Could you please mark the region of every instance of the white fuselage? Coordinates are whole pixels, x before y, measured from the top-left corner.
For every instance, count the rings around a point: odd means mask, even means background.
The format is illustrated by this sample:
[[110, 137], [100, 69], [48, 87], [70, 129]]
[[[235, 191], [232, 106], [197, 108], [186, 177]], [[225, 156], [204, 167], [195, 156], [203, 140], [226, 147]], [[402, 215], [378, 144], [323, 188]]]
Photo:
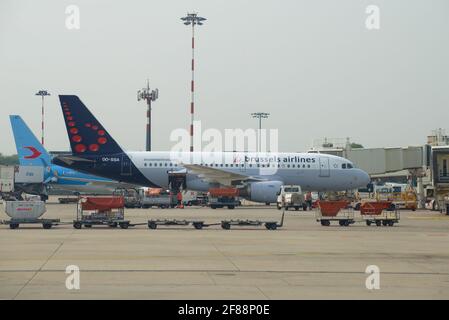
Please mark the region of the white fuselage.
[[187, 189], [198, 191], [207, 191], [210, 187], [215, 185], [207, 175], [198, 174], [186, 169], [183, 164], [193, 164], [208, 168], [250, 177], [255, 179], [269, 181], [279, 181], [284, 184], [299, 185], [306, 191], [339, 191], [365, 187], [370, 181], [368, 174], [362, 170], [354, 167], [350, 161], [340, 157], [324, 154], [300, 153], [261, 153], [239, 152], [186, 152], [182, 153], [168, 152], [126, 152], [131, 160], [140, 172], [149, 180], [162, 187], [167, 188], [169, 182], [168, 175], [173, 172], [186, 172]]

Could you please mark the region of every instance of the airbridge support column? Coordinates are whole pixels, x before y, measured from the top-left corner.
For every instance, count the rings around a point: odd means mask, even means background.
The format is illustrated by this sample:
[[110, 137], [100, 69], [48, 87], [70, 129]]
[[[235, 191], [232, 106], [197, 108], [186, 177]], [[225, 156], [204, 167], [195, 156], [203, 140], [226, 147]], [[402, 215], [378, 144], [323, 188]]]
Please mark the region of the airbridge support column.
[[424, 209], [425, 207], [425, 199], [423, 182], [423, 178], [422, 176], [418, 176], [417, 179], [417, 195], [418, 205], [418, 209]]

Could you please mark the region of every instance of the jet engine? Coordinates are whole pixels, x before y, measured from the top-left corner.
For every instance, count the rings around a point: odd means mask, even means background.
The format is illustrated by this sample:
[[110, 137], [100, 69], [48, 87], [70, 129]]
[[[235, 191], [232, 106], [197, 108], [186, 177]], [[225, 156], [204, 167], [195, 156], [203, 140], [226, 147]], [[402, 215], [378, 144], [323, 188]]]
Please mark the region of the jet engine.
[[277, 201], [277, 193], [280, 189], [284, 182], [278, 181], [263, 181], [261, 182], [253, 182], [247, 185], [245, 189], [239, 194], [250, 201], [266, 203], [273, 203]]

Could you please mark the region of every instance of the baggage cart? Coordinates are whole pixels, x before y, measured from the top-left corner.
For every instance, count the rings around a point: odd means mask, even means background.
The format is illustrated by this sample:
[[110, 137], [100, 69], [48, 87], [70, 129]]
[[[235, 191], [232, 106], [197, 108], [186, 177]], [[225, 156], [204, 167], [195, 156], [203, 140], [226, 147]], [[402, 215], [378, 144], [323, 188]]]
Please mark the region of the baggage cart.
[[131, 225], [129, 220], [124, 220], [124, 198], [121, 196], [115, 196], [93, 197], [87, 196], [89, 197], [81, 197], [77, 205], [77, 213], [76, 220], [73, 221], [73, 227], [76, 229], [80, 229], [83, 227], [90, 228], [95, 225], [106, 225], [110, 227], [115, 228], [119, 226], [123, 229], [127, 229]]
[[268, 230], [275, 230], [278, 228], [282, 227], [284, 222], [285, 210], [283, 210], [281, 220], [279, 223], [276, 221], [272, 220], [268, 221], [256, 220], [239, 220], [241, 219], [233, 220], [223, 220], [221, 221], [221, 225], [222, 229], [229, 230], [233, 227], [248, 227], [246, 226], [254, 227], [263, 226]]
[[400, 221], [400, 215], [399, 211], [394, 204], [390, 201], [378, 201], [374, 202], [366, 202], [360, 205], [360, 213], [367, 226], [374, 224], [377, 226], [392, 226]]
[[204, 221], [194, 220], [187, 220], [165, 219], [150, 219], [152, 220], [148, 220], [148, 228], [151, 229], [157, 229], [158, 226], [185, 226], [192, 225], [195, 229], [199, 230], [203, 228], [203, 227], [207, 227], [213, 225], [217, 225], [215, 224], [205, 224]]
[[9, 225], [10, 229], [17, 229], [22, 224], [42, 224], [44, 229], [49, 229], [53, 226], [58, 225], [60, 221], [59, 219], [43, 219], [39, 218], [46, 212], [45, 202], [41, 201], [4, 201], [3, 204], [5, 213], [12, 219], [8, 220], [3, 220], [1, 224]]
[[330, 226], [331, 221], [337, 221], [340, 226], [348, 226], [355, 222], [353, 209], [349, 207], [350, 202], [345, 200], [328, 201], [318, 200], [318, 206], [319, 210], [317, 210], [316, 215], [316, 221], [321, 223], [322, 226]]

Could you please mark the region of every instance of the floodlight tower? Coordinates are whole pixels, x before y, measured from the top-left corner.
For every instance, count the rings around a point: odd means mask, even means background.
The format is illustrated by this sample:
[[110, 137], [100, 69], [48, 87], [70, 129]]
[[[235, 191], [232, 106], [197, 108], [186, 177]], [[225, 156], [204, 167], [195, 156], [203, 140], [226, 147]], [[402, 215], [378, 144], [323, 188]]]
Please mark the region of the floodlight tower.
[[255, 118], [259, 119], [259, 136], [258, 141], [259, 139], [258, 148], [258, 152], [262, 151], [261, 150], [261, 135], [262, 123], [262, 119], [266, 119], [268, 118], [270, 114], [269, 113], [261, 112], [257, 112], [255, 113], [251, 113], [251, 115], [254, 119]]
[[159, 92], [157, 88], [153, 90], [150, 91], [149, 82], [149, 80], [147, 80], [147, 87], [137, 91], [137, 99], [138, 101], [145, 100], [147, 103], [147, 116], [146, 137], [146, 151], [151, 151], [151, 102], [156, 100], [158, 97]]
[[45, 90], [40, 90], [34, 95], [39, 96], [41, 96], [42, 100], [42, 104], [41, 109], [42, 107], [41, 114], [42, 112], [41, 128], [42, 132], [41, 135], [41, 144], [44, 145], [44, 120], [45, 116], [44, 101], [44, 97], [46, 96], [50, 96], [50, 93]]
[[181, 19], [185, 25], [192, 25], [192, 53], [191, 70], [192, 74], [191, 83], [191, 102], [190, 111], [191, 115], [190, 134], [190, 152], [193, 152], [193, 135], [194, 109], [194, 60], [195, 54], [194, 56], [194, 51], [195, 45], [194, 47], [195, 40], [194, 42], [195, 30], [195, 25], [202, 25], [207, 18], [199, 17], [197, 13], [187, 13], [187, 15]]

